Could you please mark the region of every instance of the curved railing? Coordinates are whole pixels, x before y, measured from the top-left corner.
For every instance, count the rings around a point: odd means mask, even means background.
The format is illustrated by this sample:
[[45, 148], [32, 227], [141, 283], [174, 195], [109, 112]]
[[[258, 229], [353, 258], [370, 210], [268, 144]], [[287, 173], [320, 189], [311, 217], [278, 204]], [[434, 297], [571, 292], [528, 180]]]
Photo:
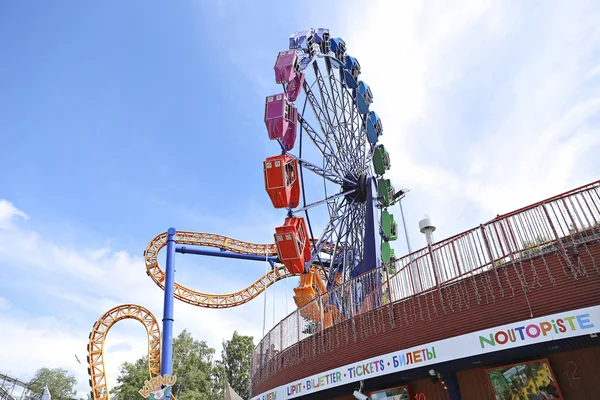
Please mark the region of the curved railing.
[[[334, 325], [385, 305], [428, 292], [437, 291], [460, 280], [505, 264], [516, 264], [523, 270], [523, 261], [548, 253], [557, 253], [566, 273], [575, 277], [588, 275], [584, 265], [575, 263], [567, 256], [566, 249], [577, 248], [581, 251], [587, 251], [587, 243], [600, 239], [600, 180], [501, 216], [477, 227], [423, 248], [372, 271], [348, 281], [291, 313], [271, 330], [254, 349], [252, 368], [253, 377], [272, 359], [282, 352], [320, 331], [320, 324], [303, 317], [316, 307], [322, 308], [334, 303], [341, 312], [333, 321]], [[531, 287], [538, 282], [526, 282], [524, 274], [518, 277], [524, 287]], [[497, 271], [494, 279], [500, 280], [503, 273]], [[600, 262], [593, 268], [599, 273]], [[516, 290], [511, 287], [505, 290]]]

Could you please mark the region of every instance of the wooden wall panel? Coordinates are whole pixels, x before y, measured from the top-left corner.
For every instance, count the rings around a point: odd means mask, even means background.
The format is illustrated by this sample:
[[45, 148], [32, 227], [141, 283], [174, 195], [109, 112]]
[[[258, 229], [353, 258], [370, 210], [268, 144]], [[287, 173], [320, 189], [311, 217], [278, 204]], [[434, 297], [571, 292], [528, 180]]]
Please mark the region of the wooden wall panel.
[[566, 400], [576, 399], [577, 400], [596, 400], [600, 398], [600, 348], [596, 347], [562, 352], [553, 354], [548, 357], [562, 393]]
[[474, 369], [466, 370], [457, 372], [457, 376], [462, 397], [462, 400], [494, 400], [489, 388], [489, 382], [485, 372], [485, 368], [476, 368]]
[[411, 396], [411, 400], [415, 399], [418, 400], [447, 400], [450, 398], [446, 395], [445, 391], [440, 383], [435, 383], [430, 379], [423, 379], [412, 382], [408, 384], [410, 391]]

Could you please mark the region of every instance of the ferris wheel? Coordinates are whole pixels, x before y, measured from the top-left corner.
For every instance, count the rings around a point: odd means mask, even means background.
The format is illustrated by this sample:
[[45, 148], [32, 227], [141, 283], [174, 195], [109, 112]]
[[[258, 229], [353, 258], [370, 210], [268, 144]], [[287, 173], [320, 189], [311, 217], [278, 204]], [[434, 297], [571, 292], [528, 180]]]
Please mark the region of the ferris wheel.
[[383, 144], [378, 143], [383, 131], [382, 123], [376, 112], [371, 110], [373, 95], [368, 85], [360, 80], [361, 67], [357, 59], [347, 54], [345, 42], [341, 38], [331, 37], [328, 29], [319, 28], [294, 33], [289, 39], [289, 49], [278, 53], [274, 67], [276, 83], [282, 85], [281, 92], [266, 97], [264, 120], [270, 139], [279, 142], [281, 153], [264, 160], [265, 188], [275, 208], [288, 210], [283, 226], [277, 227], [274, 236], [278, 257], [291, 274], [301, 275], [300, 287], [296, 291], [295, 300], [299, 307], [314, 298], [314, 289], [320, 294], [344, 281], [374, 269], [394, 258], [389, 242], [397, 238], [397, 226], [392, 215], [387, 210], [399, 197], [384, 174], [390, 167], [389, 156]]

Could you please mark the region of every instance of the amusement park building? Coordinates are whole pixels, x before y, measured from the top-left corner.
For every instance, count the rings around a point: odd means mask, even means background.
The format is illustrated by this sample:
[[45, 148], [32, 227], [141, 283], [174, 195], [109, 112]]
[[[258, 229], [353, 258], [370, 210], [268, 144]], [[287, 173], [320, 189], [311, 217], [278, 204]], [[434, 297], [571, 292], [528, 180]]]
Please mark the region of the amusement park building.
[[600, 341], [597, 336], [600, 326], [600, 180], [494, 219], [472, 229], [428, 246], [347, 282], [313, 301], [319, 305], [327, 302], [327, 296], [339, 296], [354, 302], [350, 315], [322, 331], [310, 324], [300, 308], [276, 325], [255, 349], [252, 368], [252, 399], [353, 399], [352, 393], [362, 385], [362, 392], [367, 394], [404, 385], [406, 390], [371, 396], [378, 399], [405, 398], [424, 400], [451, 399], [478, 400], [527, 397], [527, 388], [515, 395], [505, 386], [506, 394], [493, 394], [493, 368], [499, 368], [507, 377], [512, 366], [513, 380], [533, 361], [545, 368], [535, 380], [524, 383], [534, 388], [550, 385], [555, 394], [564, 399], [600, 399]]

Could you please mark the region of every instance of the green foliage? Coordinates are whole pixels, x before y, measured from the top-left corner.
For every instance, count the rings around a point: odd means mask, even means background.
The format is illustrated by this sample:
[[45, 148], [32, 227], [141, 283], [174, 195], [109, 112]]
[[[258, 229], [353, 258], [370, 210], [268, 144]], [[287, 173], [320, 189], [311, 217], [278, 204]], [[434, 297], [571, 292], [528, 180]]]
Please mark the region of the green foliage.
[[56, 368], [52, 369], [45, 367], [38, 369], [33, 378], [29, 383], [29, 387], [35, 394], [35, 396], [30, 396], [28, 400], [37, 400], [42, 394], [46, 385], [48, 386], [51, 396], [53, 400], [64, 400], [73, 399], [77, 393], [74, 388], [77, 383], [75, 376], [71, 374], [66, 370], [61, 368]]
[[521, 259], [528, 258], [534, 256], [548, 248], [553, 246], [553, 243], [548, 243], [548, 239], [540, 236], [541, 237], [536, 237], [533, 241], [524, 243], [523, 246], [527, 250], [522, 251], [519, 255]]
[[132, 363], [126, 362], [120, 366], [119, 375], [117, 379], [117, 386], [111, 392], [111, 397], [115, 400], [128, 400], [141, 398], [138, 392], [144, 385], [144, 382], [150, 378], [148, 367], [148, 361], [146, 356]]
[[[188, 331], [184, 330], [173, 341], [173, 374], [178, 378], [171, 392], [180, 400], [214, 400], [223, 399], [228, 380], [225, 362], [213, 361], [215, 350], [207, 345], [205, 341], [195, 340]], [[147, 358], [143, 357], [132, 364], [127, 362], [121, 365], [116, 388], [111, 391], [114, 400], [131, 400], [141, 398], [138, 392], [144, 385], [145, 380], [149, 379]], [[233, 339], [224, 343], [233, 343], [227, 346], [232, 355], [230, 361], [232, 365], [245, 365], [241, 356], [242, 362], [238, 362], [236, 357], [239, 352], [238, 348], [243, 350], [248, 337], [238, 335], [234, 333]], [[248, 389], [249, 387], [250, 362], [247, 363]], [[253, 345], [250, 336], [250, 356], [251, 358]], [[229, 380], [233, 387], [233, 382], [239, 378], [234, 375], [233, 380]], [[240, 376], [244, 377], [244, 371], [240, 368]], [[246, 382], [243, 378], [241, 382]]]
[[226, 369], [224, 363], [221, 361], [216, 361], [213, 370], [213, 394], [215, 399], [225, 399], [225, 391], [227, 387], [227, 382], [228, 384]]
[[207, 346], [206, 342], [194, 340], [188, 331], [184, 330], [173, 342], [173, 370], [174, 374], [177, 378], [173, 391], [178, 400], [214, 400], [212, 383], [214, 349]]
[[239, 335], [235, 330], [231, 340], [225, 341], [223, 343], [222, 358], [227, 380], [236, 393], [246, 400], [248, 398], [250, 390], [250, 373], [253, 350], [254, 346], [253, 337]]

